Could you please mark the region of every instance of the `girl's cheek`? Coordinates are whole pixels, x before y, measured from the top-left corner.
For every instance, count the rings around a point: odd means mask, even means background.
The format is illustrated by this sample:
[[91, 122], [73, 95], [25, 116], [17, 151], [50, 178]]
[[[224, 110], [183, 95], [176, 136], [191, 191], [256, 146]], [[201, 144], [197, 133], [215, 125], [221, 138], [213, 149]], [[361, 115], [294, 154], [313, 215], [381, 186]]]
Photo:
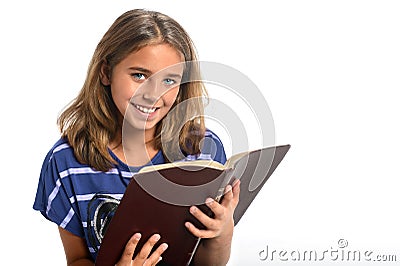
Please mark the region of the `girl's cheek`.
[[165, 94], [165, 95], [167, 99], [168, 105], [172, 106], [176, 99], [178, 95], [179, 89], [179, 87], [177, 87], [170, 90], [170, 91]]

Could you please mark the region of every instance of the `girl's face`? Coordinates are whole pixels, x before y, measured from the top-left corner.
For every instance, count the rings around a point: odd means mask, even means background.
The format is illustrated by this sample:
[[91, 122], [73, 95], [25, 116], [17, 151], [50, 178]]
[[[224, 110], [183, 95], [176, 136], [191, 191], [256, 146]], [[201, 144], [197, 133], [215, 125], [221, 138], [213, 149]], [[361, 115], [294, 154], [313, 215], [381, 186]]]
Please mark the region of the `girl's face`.
[[102, 74], [102, 81], [104, 85], [110, 85], [113, 101], [121, 114], [129, 124], [133, 128], [141, 130], [154, 130], [158, 122], [168, 113], [175, 101], [179, 90], [179, 86], [183, 72], [183, 58], [179, 52], [168, 44], [159, 44], [155, 45], [148, 45], [141, 49], [130, 54], [113, 68], [110, 79]]

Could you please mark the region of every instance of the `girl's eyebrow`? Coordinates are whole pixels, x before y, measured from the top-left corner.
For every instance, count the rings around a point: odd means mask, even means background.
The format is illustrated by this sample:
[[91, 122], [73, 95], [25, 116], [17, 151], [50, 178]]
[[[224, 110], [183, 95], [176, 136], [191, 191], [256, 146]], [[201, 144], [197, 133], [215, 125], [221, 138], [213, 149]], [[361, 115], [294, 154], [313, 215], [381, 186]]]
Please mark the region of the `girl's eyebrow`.
[[133, 70], [141, 72], [149, 75], [149, 77], [152, 73], [151, 71], [145, 68], [139, 67], [130, 67], [129, 70]]

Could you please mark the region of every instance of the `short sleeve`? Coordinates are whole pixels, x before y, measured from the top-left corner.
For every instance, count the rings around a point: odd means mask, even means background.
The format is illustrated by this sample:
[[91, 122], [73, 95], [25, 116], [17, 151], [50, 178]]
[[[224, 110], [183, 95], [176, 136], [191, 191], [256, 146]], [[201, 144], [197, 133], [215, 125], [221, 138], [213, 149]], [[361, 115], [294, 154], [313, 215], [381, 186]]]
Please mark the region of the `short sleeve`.
[[63, 228], [80, 237], [84, 237], [84, 234], [81, 221], [78, 216], [77, 205], [72, 195], [68, 195], [68, 180], [64, 180], [62, 173], [59, 171], [56, 158], [53, 157], [51, 151], [45, 159], [41, 171], [35, 199], [33, 209], [41, 212], [42, 215], [47, 219], [55, 223], [62, 228]]
[[207, 153], [211, 155], [211, 159], [220, 163], [223, 164], [226, 162], [226, 154], [222, 142], [218, 136], [213, 132], [211, 130], [207, 130], [205, 134], [204, 146], [203, 147], [202, 153]]
[[188, 155], [185, 160], [213, 160], [223, 164], [227, 161], [226, 156], [224, 148], [222, 142], [218, 136], [213, 132], [211, 130], [207, 129], [203, 140], [201, 144], [201, 150], [200, 154], [192, 155]]

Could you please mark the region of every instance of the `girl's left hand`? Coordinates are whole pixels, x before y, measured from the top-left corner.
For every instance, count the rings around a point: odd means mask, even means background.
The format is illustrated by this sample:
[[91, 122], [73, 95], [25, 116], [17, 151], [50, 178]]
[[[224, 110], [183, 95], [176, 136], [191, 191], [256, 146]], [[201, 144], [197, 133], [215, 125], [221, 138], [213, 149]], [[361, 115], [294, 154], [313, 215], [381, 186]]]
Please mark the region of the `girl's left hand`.
[[240, 180], [235, 180], [232, 186], [228, 185], [225, 189], [225, 193], [223, 198], [221, 202], [219, 203], [214, 200], [210, 198], [206, 200], [206, 205], [211, 209], [214, 214], [213, 219], [204, 213], [198, 208], [192, 205], [190, 209], [191, 214], [199, 220], [206, 228], [202, 230], [197, 228], [190, 222], [186, 222], [185, 225], [190, 232], [195, 236], [201, 238], [212, 238], [227, 237], [231, 239], [234, 225], [233, 214], [236, 207], [239, 201], [240, 187]]

